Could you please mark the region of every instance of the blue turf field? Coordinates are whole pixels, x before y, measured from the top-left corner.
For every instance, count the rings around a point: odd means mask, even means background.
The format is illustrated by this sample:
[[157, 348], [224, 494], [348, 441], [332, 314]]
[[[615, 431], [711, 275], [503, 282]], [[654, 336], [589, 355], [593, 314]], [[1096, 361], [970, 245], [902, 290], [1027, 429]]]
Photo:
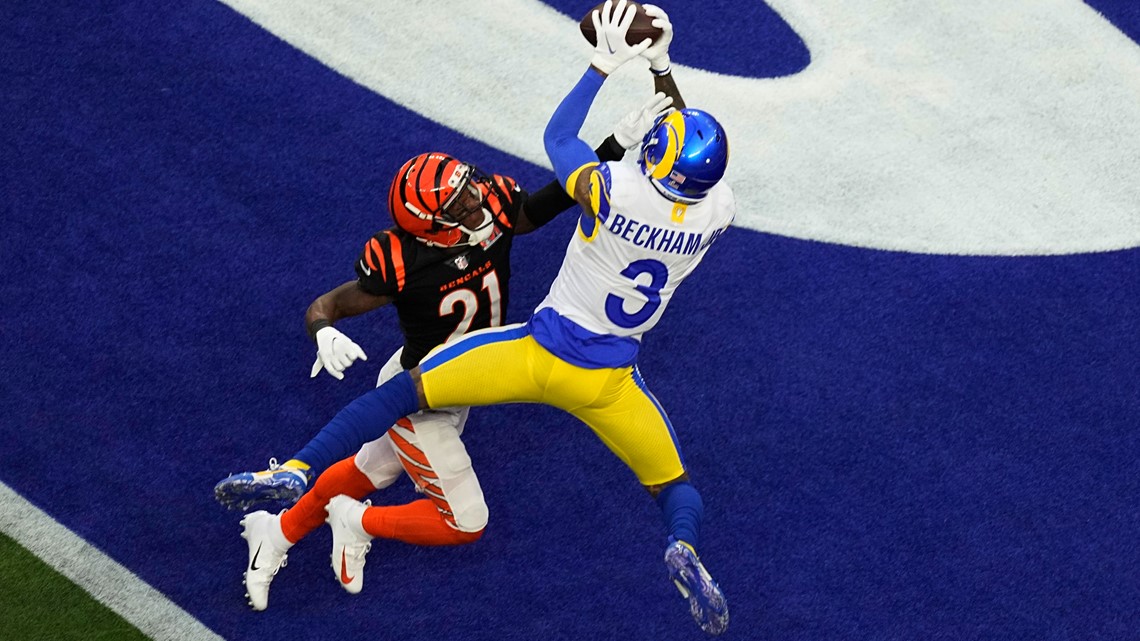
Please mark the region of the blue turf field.
[[[301, 319], [313, 297], [348, 279], [362, 240], [386, 223], [377, 198], [400, 161], [429, 147], [442, 148], [536, 188], [552, 178], [548, 172], [434, 124], [347, 80], [215, 1], [39, 3], [17, 0], [0, 8], [0, 129], [1, 293], [0, 480], [127, 567], [227, 639], [605, 639], [701, 639], [664, 574], [659, 513], [629, 473], [581, 425], [551, 409], [519, 406], [475, 410], [466, 436], [492, 512], [485, 538], [462, 549], [422, 549], [376, 541], [363, 594], [350, 598], [330, 579], [327, 530], [298, 546], [272, 588], [270, 610], [251, 614], [240, 595], [245, 549], [236, 520], [213, 503], [211, 485], [225, 474], [291, 453], [344, 404], [371, 386], [377, 369], [397, 344], [395, 316], [388, 311], [342, 324], [372, 357], [342, 381], [306, 378], [314, 354]], [[1136, 552], [1140, 488], [1140, 250], [1035, 258], [973, 258], [895, 253], [796, 240], [735, 228], [717, 244], [645, 344], [641, 371], [671, 417], [707, 507], [702, 554], [731, 600], [731, 639], [1126, 639], [1140, 627], [1140, 553]], [[557, 270], [569, 219], [516, 243], [511, 321], [524, 320]], [[807, 64], [797, 38], [772, 14], [762, 71], [728, 46], [676, 53], [685, 63], [737, 74], [785, 75]], [[1140, 12], [1133, 1], [1091, 1], [1134, 40], [1140, 39]], [[409, 484], [385, 500], [412, 499]]]

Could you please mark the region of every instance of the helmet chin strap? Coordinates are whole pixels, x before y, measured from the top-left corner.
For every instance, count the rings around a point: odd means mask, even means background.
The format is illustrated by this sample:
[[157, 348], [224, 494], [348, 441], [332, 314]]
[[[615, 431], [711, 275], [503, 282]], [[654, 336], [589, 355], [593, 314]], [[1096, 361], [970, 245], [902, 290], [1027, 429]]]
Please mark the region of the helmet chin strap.
[[486, 208], [482, 208], [484, 219], [477, 229], [472, 230], [463, 225], [459, 225], [467, 234], [468, 238], [466, 244], [470, 246], [476, 246], [489, 239], [494, 229], [493, 219], [491, 214]]

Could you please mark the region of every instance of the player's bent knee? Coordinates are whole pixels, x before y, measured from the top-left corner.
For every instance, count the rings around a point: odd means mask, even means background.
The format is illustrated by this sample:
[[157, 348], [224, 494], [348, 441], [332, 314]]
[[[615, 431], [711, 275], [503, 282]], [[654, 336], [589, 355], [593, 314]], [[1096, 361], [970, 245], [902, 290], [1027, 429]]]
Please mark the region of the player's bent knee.
[[456, 525], [464, 534], [475, 534], [477, 539], [489, 521], [489, 510], [486, 504], [482, 502], [478, 502], [463, 507], [457, 510], [454, 516]]
[[660, 484], [648, 485], [643, 485], [653, 498], [658, 497], [662, 491], [678, 483], [690, 484], [689, 477], [687, 472], [682, 472], [680, 475], [673, 479]]

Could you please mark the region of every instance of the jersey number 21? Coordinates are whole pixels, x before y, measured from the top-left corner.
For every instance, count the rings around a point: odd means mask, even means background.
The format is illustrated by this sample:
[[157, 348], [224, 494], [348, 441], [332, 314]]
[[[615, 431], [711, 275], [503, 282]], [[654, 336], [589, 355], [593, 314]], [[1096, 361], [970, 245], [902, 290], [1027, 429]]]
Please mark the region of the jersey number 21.
[[[450, 293], [441, 300], [439, 311], [441, 317], [455, 314], [457, 306], [462, 306], [463, 315], [457, 326], [445, 341], [449, 342], [468, 332], [479, 309], [480, 301], [476, 291], [466, 288], [458, 288]], [[497, 273], [492, 269], [483, 277], [481, 290], [486, 292], [490, 310], [490, 327], [500, 326], [502, 321], [502, 306], [500, 288]]]

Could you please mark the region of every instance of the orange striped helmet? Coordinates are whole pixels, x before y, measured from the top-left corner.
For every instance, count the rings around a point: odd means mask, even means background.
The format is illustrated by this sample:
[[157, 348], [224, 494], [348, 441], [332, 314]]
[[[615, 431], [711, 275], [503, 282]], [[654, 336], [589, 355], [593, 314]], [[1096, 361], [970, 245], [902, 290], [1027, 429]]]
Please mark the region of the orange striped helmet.
[[[472, 233], [484, 229], [474, 230], [462, 226], [447, 210], [467, 191], [482, 204], [483, 195], [476, 185], [482, 175], [475, 167], [441, 152], [431, 152], [418, 155], [405, 162], [392, 181], [389, 194], [389, 210], [396, 225], [426, 244], [439, 247], [451, 247], [472, 244]], [[484, 234], [476, 234], [481, 238], [486, 238]], [[465, 208], [471, 203], [464, 203]]]

